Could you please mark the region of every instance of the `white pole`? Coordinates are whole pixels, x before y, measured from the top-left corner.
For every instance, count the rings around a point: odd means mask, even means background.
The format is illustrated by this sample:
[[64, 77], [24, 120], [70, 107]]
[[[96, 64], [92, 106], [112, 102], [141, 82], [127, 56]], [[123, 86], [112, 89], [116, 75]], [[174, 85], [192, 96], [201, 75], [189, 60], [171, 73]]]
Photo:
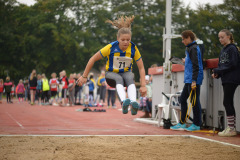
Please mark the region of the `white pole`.
[[172, 36], [171, 31], [172, 11], [172, 0], [167, 0], [166, 3], [166, 19], [165, 34], [163, 36], [163, 40], [165, 41], [165, 45], [164, 47], [165, 49], [163, 54], [164, 54], [165, 61], [163, 65], [164, 69], [164, 88], [163, 92], [167, 94], [170, 93], [171, 93], [171, 89], [170, 85], [171, 79], [171, 62], [169, 60], [171, 56], [171, 40]]

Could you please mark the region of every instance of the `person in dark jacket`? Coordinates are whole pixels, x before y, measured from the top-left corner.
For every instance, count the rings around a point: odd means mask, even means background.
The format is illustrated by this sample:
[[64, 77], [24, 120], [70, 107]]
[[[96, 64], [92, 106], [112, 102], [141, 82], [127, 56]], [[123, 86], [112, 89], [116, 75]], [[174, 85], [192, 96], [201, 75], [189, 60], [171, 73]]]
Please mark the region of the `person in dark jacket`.
[[29, 83], [30, 87], [30, 91], [31, 105], [33, 105], [35, 101], [35, 97], [37, 84], [36, 70], [33, 70], [30, 76]]
[[4, 84], [5, 94], [6, 92], [7, 103], [13, 103], [11, 100], [11, 94], [10, 96], [12, 85], [13, 85], [11, 81], [10, 82], [10, 77], [6, 77], [6, 82]]
[[[201, 120], [201, 106], [199, 97], [200, 95], [200, 88], [202, 84], [203, 78], [203, 73], [202, 54], [200, 48], [196, 42], [195, 40], [196, 38], [194, 33], [190, 30], [187, 30], [182, 32], [181, 37], [182, 35], [182, 42], [186, 47], [186, 52], [185, 50], [186, 55], [185, 60], [184, 81], [185, 84], [180, 98], [181, 108], [181, 121], [177, 125], [170, 127], [170, 129], [175, 130], [182, 130], [193, 131], [200, 130]], [[193, 107], [193, 124], [189, 127], [187, 128], [185, 122], [186, 124], [186, 118], [188, 106], [187, 105], [187, 100], [192, 90], [194, 95], [196, 92], [196, 101], [194, 106]]]
[[233, 34], [228, 30], [224, 29], [220, 31], [218, 35], [220, 43], [224, 46], [222, 50], [221, 51], [219, 58], [218, 68], [214, 68], [212, 76], [214, 78], [221, 78], [224, 94], [223, 104], [225, 108], [227, 116], [228, 127], [223, 131], [218, 133], [219, 136], [233, 136], [237, 135], [236, 128], [236, 116], [233, 99], [234, 101], [234, 94], [236, 89], [240, 83], [240, 58], [238, 49], [235, 45], [234, 43]]

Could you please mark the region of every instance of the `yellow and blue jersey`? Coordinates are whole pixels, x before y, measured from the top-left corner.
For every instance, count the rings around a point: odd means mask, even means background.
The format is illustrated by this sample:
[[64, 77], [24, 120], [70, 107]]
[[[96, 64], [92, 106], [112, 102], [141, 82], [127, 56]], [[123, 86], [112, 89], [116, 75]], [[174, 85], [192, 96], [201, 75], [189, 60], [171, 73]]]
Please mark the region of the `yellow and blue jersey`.
[[109, 71], [117, 73], [121, 73], [129, 71], [132, 71], [133, 59], [136, 61], [140, 60], [141, 59], [141, 55], [137, 47], [134, 43], [131, 42], [126, 50], [126, 51], [123, 52], [119, 47], [119, 43], [118, 41], [114, 41], [106, 46], [100, 50], [100, 55], [101, 53], [102, 57], [107, 57], [106, 70], [107, 71]]

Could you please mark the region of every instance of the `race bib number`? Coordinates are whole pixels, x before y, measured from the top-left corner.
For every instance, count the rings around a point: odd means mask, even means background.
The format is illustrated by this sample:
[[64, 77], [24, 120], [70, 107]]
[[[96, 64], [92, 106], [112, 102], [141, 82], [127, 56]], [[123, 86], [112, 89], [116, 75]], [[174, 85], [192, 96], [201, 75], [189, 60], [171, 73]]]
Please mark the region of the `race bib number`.
[[116, 69], [123, 69], [127, 67], [131, 67], [130, 66], [132, 62], [132, 58], [126, 57], [114, 57], [113, 62], [113, 68]]
[[50, 87], [53, 88], [57, 88], [57, 86], [58, 85], [54, 84]]

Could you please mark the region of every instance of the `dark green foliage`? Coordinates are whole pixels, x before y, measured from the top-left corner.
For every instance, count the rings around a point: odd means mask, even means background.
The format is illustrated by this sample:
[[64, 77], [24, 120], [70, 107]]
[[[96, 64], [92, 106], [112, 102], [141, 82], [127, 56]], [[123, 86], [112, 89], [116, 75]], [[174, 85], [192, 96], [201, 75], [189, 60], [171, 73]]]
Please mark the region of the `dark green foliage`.
[[[36, 68], [38, 73], [45, 73], [49, 77], [52, 72], [59, 72], [64, 69], [69, 73], [83, 71], [90, 57], [106, 45], [111, 42], [116, 40], [116, 31], [110, 24], [104, 23], [108, 19], [113, 20], [122, 15], [135, 15], [135, 19], [132, 25], [133, 36], [132, 40], [138, 47], [142, 55], [146, 71], [151, 65], [156, 63], [162, 65], [164, 60], [162, 57], [163, 44], [162, 37], [165, 24], [165, 12], [166, 0], [160, 0], [80, 0], [37, 0], [36, 4], [32, 6], [28, 6], [16, 3], [16, 0], [0, 0], [0, 77], [5, 78], [7, 72], [14, 79], [24, 78], [29, 75], [32, 69]], [[179, 0], [174, 0], [172, 11], [173, 17], [172, 21], [174, 34], [180, 34], [183, 30], [190, 29], [194, 31], [200, 39], [204, 41], [206, 49], [205, 58], [217, 58], [221, 47], [219, 43], [217, 34], [222, 28], [232, 29], [236, 42], [239, 42], [240, 32], [240, 2], [237, 0], [225, 0], [225, 4], [214, 6], [207, 5], [201, 6], [195, 11], [188, 8], [184, 8]], [[172, 55], [182, 58], [184, 57], [184, 47], [181, 42], [181, 38], [172, 39]], [[105, 64], [106, 59], [94, 64], [94, 68], [99, 69]], [[136, 75], [136, 81], [140, 80], [136, 63], [133, 70]]]

